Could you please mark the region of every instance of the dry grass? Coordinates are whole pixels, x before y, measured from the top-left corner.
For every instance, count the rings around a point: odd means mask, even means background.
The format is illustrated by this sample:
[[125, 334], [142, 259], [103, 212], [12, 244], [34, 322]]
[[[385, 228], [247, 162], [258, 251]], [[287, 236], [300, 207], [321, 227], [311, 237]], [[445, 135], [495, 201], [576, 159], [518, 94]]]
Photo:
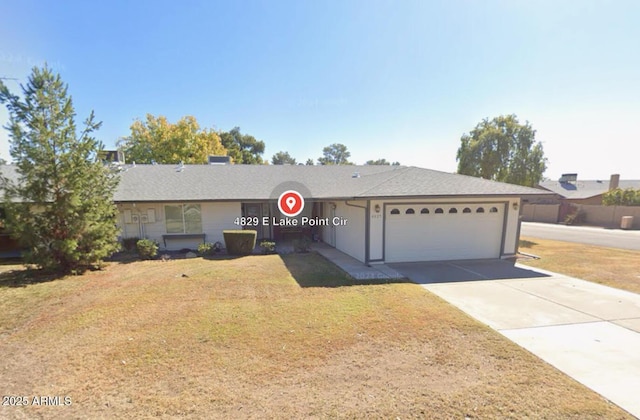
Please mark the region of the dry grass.
[[349, 282], [345, 275], [316, 254], [280, 256], [275, 255], [223, 260], [200, 259], [112, 264], [106, 270], [52, 281], [21, 285], [22, 274], [0, 274], [0, 353], [2, 395], [69, 395], [74, 403], [67, 407], [0, 407], [0, 417], [93, 418], [299, 418], [303, 417], [498, 418], [628, 418], [621, 410], [417, 285], [407, 283], [334, 287], [300, 287], [309, 284]]
[[542, 258], [538, 260], [523, 260], [522, 263], [556, 272], [633, 292], [640, 293], [640, 251], [617, 249], [567, 242], [522, 237], [520, 244], [520, 251], [536, 255]]

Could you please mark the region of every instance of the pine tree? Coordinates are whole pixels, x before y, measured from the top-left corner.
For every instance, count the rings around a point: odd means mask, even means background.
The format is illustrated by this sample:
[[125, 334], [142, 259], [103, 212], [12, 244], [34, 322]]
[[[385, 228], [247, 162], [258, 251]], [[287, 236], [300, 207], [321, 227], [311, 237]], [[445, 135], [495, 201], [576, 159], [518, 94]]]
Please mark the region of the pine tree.
[[102, 124], [95, 121], [93, 111], [85, 121], [83, 131], [78, 134], [75, 123], [75, 111], [65, 83], [46, 66], [33, 69], [26, 86], [21, 85], [23, 99], [13, 94], [0, 81], [0, 100], [9, 109], [10, 121], [6, 127], [10, 133], [10, 151], [17, 174], [17, 180], [3, 179], [8, 228], [25, 248], [25, 263], [60, 273], [80, 272], [97, 265], [118, 249], [116, 221], [116, 209], [112, 199], [118, 180], [117, 174], [97, 159], [102, 146], [91, 134]]

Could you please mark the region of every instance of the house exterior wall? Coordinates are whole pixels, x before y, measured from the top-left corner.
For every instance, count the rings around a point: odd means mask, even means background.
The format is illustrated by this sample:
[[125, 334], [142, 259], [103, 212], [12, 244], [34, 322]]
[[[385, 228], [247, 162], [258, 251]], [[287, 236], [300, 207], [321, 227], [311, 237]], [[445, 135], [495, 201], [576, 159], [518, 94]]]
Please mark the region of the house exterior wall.
[[[335, 216], [346, 220], [346, 224], [332, 227], [335, 233], [335, 247], [345, 253], [357, 259], [362, 262], [365, 262], [365, 209], [367, 201], [361, 200], [356, 201], [336, 201]], [[360, 207], [353, 207], [353, 205], [358, 206]]]
[[[332, 225], [328, 225], [321, 228], [320, 233], [320, 239], [327, 244], [335, 247], [335, 230]], [[330, 202], [321, 202], [323, 216], [329, 218], [333, 217], [335, 212], [333, 208], [333, 204]]]
[[507, 201], [505, 216], [505, 225], [504, 240], [502, 256], [512, 256], [516, 254], [518, 249], [520, 225], [520, 209], [521, 203], [519, 198], [512, 198]]
[[[506, 205], [502, 255], [515, 255], [517, 244], [519, 210], [514, 209], [514, 203], [520, 204], [519, 198], [496, 197], [492, 198], [461, 198], [371, 200], [369, 204], [369, 249], [368, 262], [366, 252], [367, 239], [366, 232], [367, 200], [335, 201], [322, 203], [323, 209], [323, 216], [332, 219], [336, 217], [347, 221], [345, 225], [323, 227], [320, 231], [323, 241], [331, 245], [362, 262], [383, 263], [384, 241], [384, 205], [396, 203], [423, 203], [427, 204], [446, 203], [493, 203]], [[167, 235], [164, 204], [184, 204], [182, 203], [135, 203], [119, 203], [118, 207], [119, 211], [118, 224], [123, 238], [138, 237], [156, 240], [163, 249], [176, 250], [187, 248], [195, 249], [200, 241], [196, 239], [177, 240], [173, 239], [168, 240], [165, 249], [162, 235]], [[240, 228], [234, 224], [235, 217], [241, 217], [241, 202], [201, 202], [202, 228], [208, 242], [224, 242], [223, 230]], [[151, 211], [155, 216], [155, 221], [131, 223], [125, 223], [125, 214], [127, 210], [132, 215], [149, 215]], [[380, 212], [375, 211], [376, 204], [380, 206]]]
[[599, 194], [588, 198], [580, 199], [567, 199], [563, 200], [571, 204], [593, 205], [600, 205], [602, 204], [603, 194]]
[[[196, 239], [169, 239], [164, 247], [163, 236], [167, 234], [166, 227], [164, 206], [172, 204], [185, 204], [177, 202], [175, 203], [138, 203], [134, 205], [130, 203], [124, 203], [118, 204], [118, 224], [123, 238], [138, 237], [157, 241], [162, 249], [173, 250], [179, 250], [185, 248], [196, 249], [201, 240]], [[241, 216], [241, 202], [204, 202], [198, 203], [201, 207], [202, 229], [206, 236], [206, 241], [211, 243], [220, 242], [224, 243], [223, 230], [234, 229], [241, 229], [234, 222], [235, 218]], [[155, 216], [155, 222], [149, 221], [147, 223], [137, 222], [125, 223], [125, 212], [130, 211], [132, 216], [137, 215], [139, 220], [142, 215], [146, 215], [149, 220], [150, 209]]]

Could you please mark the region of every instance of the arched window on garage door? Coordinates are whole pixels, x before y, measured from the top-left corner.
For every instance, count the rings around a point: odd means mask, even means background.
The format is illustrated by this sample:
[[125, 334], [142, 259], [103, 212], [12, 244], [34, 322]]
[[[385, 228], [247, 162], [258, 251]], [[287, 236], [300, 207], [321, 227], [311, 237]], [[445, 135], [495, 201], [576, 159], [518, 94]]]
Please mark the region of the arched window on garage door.
[[483, 207], [480, 207], [476, 209], [476, 213], [484, 213], [485, 211]]
[[494, 213], [498, 212], [498, 209], [495, 207], [493, 207], [490, 209], [490, 213]]
[[406, 210], [405, 213], [406, 214], [415, 214], [415, 212], [413, 208], [410, 208]]
[[467, 207], [463, 209], [463, 213], [471, 213], [471, 209], [468, 207]]
[[437, 208], [435, 211], [436, 214], [440, 214], [444, 213], [443, 209], [441, 208]]
[[401, 214], [400, 213], [399, 209], [395, 208], [391, 210], [390, 214], [395, 215]]
[[454, 213], [458, 213], [458, 212], [456, 208], [450, 208], [449, 211], [449, 213], [456, 214]]
[[429, 214], [430, 212], [428, 208], [422, 208], [420, 213], [423, 214]]

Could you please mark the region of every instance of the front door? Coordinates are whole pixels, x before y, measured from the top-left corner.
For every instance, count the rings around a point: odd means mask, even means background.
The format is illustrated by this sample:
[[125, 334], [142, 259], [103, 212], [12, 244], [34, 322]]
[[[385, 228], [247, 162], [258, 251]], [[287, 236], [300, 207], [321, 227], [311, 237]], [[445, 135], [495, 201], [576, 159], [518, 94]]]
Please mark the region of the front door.
[[244, 217], [258, 218], [259, 221], [258, 226], [246, 226], [245, 229], [253, 229], [257, 231], [257, 239], [259, 240], [270, 237], [269, 226], [262, 225], [262, 220], [263, 216], [269, 216], [268, 204], [264, 205], [260, 203], [245, 203], [244, 206]]

